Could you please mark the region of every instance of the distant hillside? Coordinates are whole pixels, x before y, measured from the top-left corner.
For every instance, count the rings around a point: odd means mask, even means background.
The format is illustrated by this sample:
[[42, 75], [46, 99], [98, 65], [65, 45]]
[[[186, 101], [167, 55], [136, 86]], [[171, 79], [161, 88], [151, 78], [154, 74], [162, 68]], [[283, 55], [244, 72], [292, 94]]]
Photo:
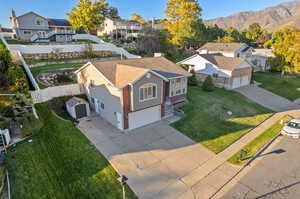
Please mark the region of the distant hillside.
[[256, 11], [242, 12], [226, 17], [222, 17], [204, 21], [208, 24], [212, 25], [216, 24], [220, 27], [226, 29], [230, 27], [234, 27], [240, 30], [247, 28], [251, 24], [257, 22], [271, 32], [285, 25], [291, 25], [297, 28], [300, 28], [300, 0], [296, 0], [294, 1], [280, 4], [279, 6], [270, 7], [260, 11]]

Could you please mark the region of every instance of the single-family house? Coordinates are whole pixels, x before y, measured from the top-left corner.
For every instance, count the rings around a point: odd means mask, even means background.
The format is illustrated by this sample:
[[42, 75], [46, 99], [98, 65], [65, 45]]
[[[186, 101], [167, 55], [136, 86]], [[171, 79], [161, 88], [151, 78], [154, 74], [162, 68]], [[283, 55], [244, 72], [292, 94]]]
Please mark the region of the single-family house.
[[18, 17], [13, 9], [12, 11], [12, 15], [10, 19], [12, 26], [12, 28], [17, 38], [21, 40], [25, 40], [35, 42], [47, 42], [51, 41], [58, 42], [70, 42], [74, 38], [72, 38], [75, 33], [72, 28], [69, 22], [65, 19], [56, 19], [46, 18], [39, 15], [33, 12], [29, 12], [19, 16]]
[[103, 26], [98, 30], [97, 31], [97, 35], [100, 36], [108, 35], [112, 37], [117, 39], [122, 38], [126, 39], [130, 37], [137, 37], [139, 34], [142, 28], [142, 24], [139, 23], [139, 22], [132, 20], [128, 20], [116, 18], [106, 18], [104, 21]]
[[252, 54], [252, 48], [246, 44], [244, 43], [219, 43], [209, 42], [197, 50], [199, 54], [221, 54], [224, 56], [229, 57], [244, 58], [244, 59], [251, 56]]
[[0, 36], [4, 36], [2, 37], [9, 39], [13, 39], [15, 36], [12, 29], [10, 28], [6, 28], [1, 26], [1, 23], [0, 25]]
[[215, 86], [224, 88], [229, 89], [235, 89], [244, 86], [249, 85], [251, 81], [252, 75], [252, 66], [245, 59], [233, 57], [226, 57], [220, 54], [196, 54], [178, 63], [178, 64], [185, 65], [189, 66], [189, 71], [194, 70], [197, 79], [201, 81], [205, 80], [207, 76], [211, 76], [215, 85]]
[[259, 71], [266, 71], [270, 69], [270, 65], [268, 63], [268, 59], [270, 58], [274, 58], [275, 56], [272, 49], [261, 49], [257, 48], [253, 50], [252, 56], [248, 58], [248, 62], [249, 60], [251, 62], [253, 66], [254, 72]]
[[160, 120], [165, 117], [171, 115], [175, 105], [186, 101], [187, 87], [187, 78], [190, 74], [179, 66], [163, 57], [152, 57], [150, 58], [131, 59], [123, 60], [107, 61], [89, 62], [76, 71], [77, 79], [78, 83], [84, 86], [85, 90], [91, 106], [95, 112], [121, 130], [128, 130], [137, 128]]

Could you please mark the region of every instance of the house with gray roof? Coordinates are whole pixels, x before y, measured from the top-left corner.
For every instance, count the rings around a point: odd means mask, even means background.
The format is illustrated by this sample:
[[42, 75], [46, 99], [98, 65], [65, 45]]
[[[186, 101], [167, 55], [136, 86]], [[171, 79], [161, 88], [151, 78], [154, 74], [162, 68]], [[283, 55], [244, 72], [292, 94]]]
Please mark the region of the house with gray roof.
[[75, 33], [72, 29], [72, 27], [69, 22], [65, 19], [60, 19], [46, 18], [33, 12], [29, 12], [19, 16], [18, 17], [13, 9], [12, 11], [12, 15], [10, 19], [12, 26], [13, 31], [18, 39], [27, 41], [36, 42], [68, 42], [72, 41], [72, 38]]
[[234, 89], [245, 86], [249, 85], [251, 81], [252, 75], [252, 67], [248, 61], [244, 59], [235, 57], [226, 57], [221, 54], [196, 54], [178, 63], [178, 64], [185, 65], [189, 67], [189, 71], [194, 70], [197, 80], [203, 81], [209, 76], [211, 76], [215, 85], [215, 86], [224, 88], [229, 89]]
[[244, 43], [223, 43], [209, 42], [197, 50], [200, 54], [214, 54], [219, 53], [223, 55], [224, 56], [229, 57], [244, 58], [244, 59], [251, 56], [252, 54], [252, 48], [246, 44]]

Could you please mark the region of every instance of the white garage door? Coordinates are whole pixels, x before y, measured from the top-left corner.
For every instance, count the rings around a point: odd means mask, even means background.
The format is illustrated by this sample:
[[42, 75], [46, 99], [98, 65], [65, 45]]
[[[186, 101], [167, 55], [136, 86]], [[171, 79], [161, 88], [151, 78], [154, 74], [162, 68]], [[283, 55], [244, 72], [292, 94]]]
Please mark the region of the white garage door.
[[250, 81], [249, 76], [243, 76], [241, 79], [241, 86], [246, 86], [250, 84]]
[[161, 105], [149, 108], [147, 108], [147, 109], [131, 113], [129, 113], [129, 129], [133, 129], [158, 121], [161, 119]]
[[240, 87], [241, 83], [241, 78], [239, 77], [235, 78], [233, 78], [232, 90], [233, 89], [235, 89]]
[[233, 89], [238, 88], [244, 86], [249, 85], [250, 82], [249, 77], [250, 76], [241, 76], [243, 77], [239, 77], [233, 78], [232, 90]]

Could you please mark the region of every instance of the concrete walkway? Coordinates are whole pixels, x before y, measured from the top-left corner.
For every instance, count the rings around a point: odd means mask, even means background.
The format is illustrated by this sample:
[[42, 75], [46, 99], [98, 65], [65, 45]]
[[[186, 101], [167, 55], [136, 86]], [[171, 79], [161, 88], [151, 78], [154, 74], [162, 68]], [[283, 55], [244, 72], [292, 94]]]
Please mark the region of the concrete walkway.
[[242, 87], [235, 90], [248, 98], [253, 101], [259, 104], [276, 112], [298, 109], [300, 108], [300, 106], [295, 103], [288, 100], [289, 99], [284, 98], [264, 89], [255, 85], [248, 85], [250, 86]]

